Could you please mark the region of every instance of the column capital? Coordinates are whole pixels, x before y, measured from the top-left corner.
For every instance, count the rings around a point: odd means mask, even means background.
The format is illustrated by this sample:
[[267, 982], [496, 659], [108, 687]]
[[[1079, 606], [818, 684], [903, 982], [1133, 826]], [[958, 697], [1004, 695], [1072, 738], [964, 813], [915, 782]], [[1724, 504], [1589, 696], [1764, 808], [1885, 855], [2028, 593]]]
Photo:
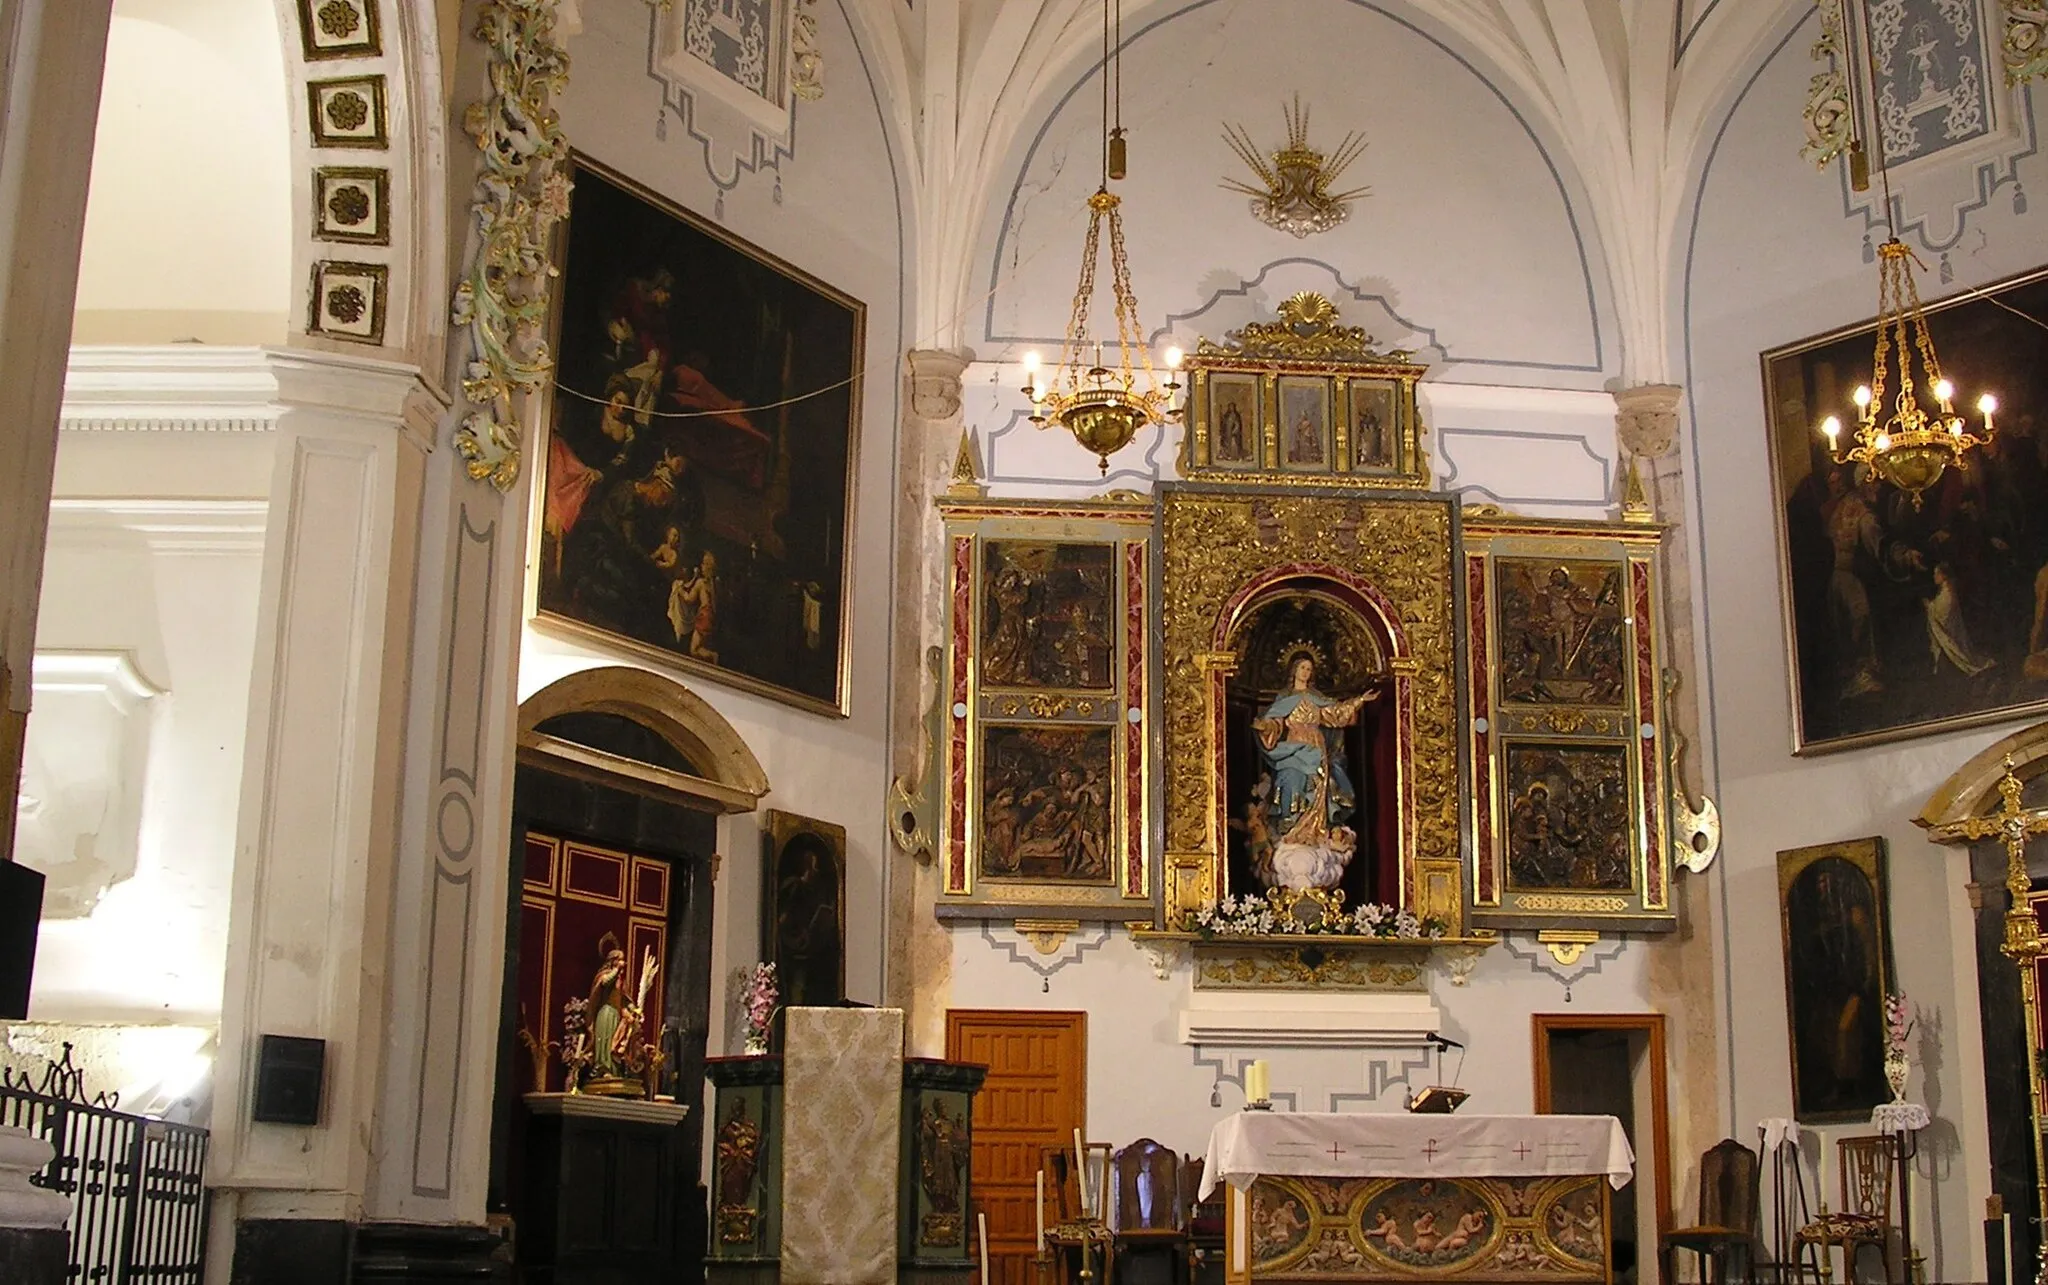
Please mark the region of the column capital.
[[0, 1127], [0, 1228], [21, 1229], [61, 1229], [66, 1225], [71, 1212], [70, 1201], [60, 1193], [31, 1185], [29, 1177], [47, 1166], [55, 1153], [49, 1141], [16, 1128]]
[[1617, 410], [1617, 436], [1622, 447], [1631, 455], [1654, 459], [1670, 453], [1676, 446], [1678, 427], [1678, 405], [1684, 389], [1674, 384], [1645, 384], [1622, 389], [1614, 393]]
[[960, 415], [964, 372], [976, 357], [971, 349], [957, 349], [910, 349], [907, 355], [912, 383], [910, 406], [912, 413], [925, 420], [944, 422]]

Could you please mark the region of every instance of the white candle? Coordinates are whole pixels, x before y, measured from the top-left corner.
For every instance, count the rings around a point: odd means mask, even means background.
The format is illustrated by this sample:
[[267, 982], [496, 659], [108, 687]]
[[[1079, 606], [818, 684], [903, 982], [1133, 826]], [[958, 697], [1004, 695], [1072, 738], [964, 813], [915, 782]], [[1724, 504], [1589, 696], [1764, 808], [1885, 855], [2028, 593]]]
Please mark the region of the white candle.
[[1036, 1250], [1042, 1256], [1045, 1250], [1045, 1174], [1042, 1167], [1036, 1174]]
[[1077, 1192], [1085, 1193], [1085, 1150], [1081, 1129], [1077, 1126], [1074, 1130], [1075, 1171]]
[[1259, 1102], [1268, 1100], [1267, 1081], [1267, 1063], [1262, 1059], [1252, 1061], [1247, 1069], [1246, 1084], [1246, 1094], [1248, 1102]]
[[1821, 1208], [1826, 1209], [1828, 1204], [1829, 1140], [1823, 1135], [1818, 1135], [1818, 1157], [1817, 1194]]
[[990, 1268], [988, 1244], [988, 1231], [986, 1213], [982, 1212], [977, 1215], [978, 1220], [980, 1277], [981, 1285], [989, 1285], [990, 1275]]

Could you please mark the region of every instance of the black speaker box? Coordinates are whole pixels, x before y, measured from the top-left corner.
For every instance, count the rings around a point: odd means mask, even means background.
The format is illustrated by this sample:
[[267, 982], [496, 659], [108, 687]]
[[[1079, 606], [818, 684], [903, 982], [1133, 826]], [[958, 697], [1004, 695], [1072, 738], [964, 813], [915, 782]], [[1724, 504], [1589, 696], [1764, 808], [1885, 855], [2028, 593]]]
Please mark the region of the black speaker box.
[[0, 1019], [26, 1019], [45, 880], [43, 874], [19, 863], [0, 859]]
[[260, 1040], [252, 1119], [256, 1122], [311, 1126], [319, 1124], [324, 1084], [324, 1039], [264, 1034]]

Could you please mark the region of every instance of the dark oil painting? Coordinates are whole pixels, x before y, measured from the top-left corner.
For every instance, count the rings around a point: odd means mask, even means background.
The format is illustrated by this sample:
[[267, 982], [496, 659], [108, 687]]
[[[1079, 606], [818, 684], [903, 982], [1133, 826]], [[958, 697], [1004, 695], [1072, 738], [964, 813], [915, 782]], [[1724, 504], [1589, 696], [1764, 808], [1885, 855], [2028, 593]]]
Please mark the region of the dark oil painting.
[[992, 540], [985, 544], [983, 585], [984, 613], [981, 680], [986, 686], [1105, 690], [1110, 687], [1114, 651], [1111, 607], [1115, 586], [1113, 545]]
[[980, 870], [983, 877], [1092, 884], [1111, 883], [1113, 861], [1110, 800], [1113, 783], [1113, 729], [1107, 726], [1032, 726], [996, 725], [983, 728]]
[[1883, 839], [1874, 837], [1779, 852], [1777, 859], [1783, 934], [1795, 1116], [1802, 1122], [1867, 1120], [1872, 1109], [1892, 1096], [1884, 1076], [1885, 1032], [1883, 1001], [1889, 987], [1890, 952]]
[[762, 959], [776, 965], [782, 1003], [791, 1006], [834, 1006], [845, 998], [844, 910], [846, 835], [843, 827], [771, 809], [767, 816]]
[[1628, 673], [1621, 565], [1613, 562], [1507, 558], [1495, 559], [1499, 628], [1498, 656], [1502, 701], [1546, 705], [1619, 706], [1624, 703]]
[[1996, 437], [1928, 490], [1919, 509], [1906, 494], [1832, 462], [1816, 425], [1829, 413], [1854, 426], [1852, 390], [1872, 377], [1874, 329], [1869, 324], [1763, 354], [1790, 640], [1796, 751], [1806, 753], [1922, 735], [1953, 727], [2020, 717], [2048, 709], [2048, 457], [2048, 331], [1998, 305], [2038, 318], [2048, 315], [2048, 274], [2037, 274], [1928, 311], [1928, 327], [1944, 371], [1959, 389], [1954, 403], [1975, 427], [1977, 397], [1988, 390], [2006, 409], [1995, 415]]
[[1505, 754], [1508, 789], [1507, 870], [1509, 887], [1518, 890], [1555, 889], [1594, 892], [1627, 892], [1633, 887], [1628, 746], [1509, 743]]
[[674, 664], [827, 713], [844, 714], [845, 571], [864, 321], [862, 304], [578, 157], [558, 303], [557, 378], [545, 464], [535, 602], [539, 613]]

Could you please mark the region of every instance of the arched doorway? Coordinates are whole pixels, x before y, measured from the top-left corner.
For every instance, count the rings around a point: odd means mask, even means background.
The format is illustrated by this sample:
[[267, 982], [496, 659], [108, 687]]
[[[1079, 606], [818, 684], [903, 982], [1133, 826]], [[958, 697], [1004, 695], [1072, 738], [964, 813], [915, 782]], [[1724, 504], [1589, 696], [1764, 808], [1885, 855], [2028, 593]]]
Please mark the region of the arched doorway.
[[647, 986], [645, 1039], [665, 1060], [629, 1073], [649, 1081], [654, 1092], [688, 1109], [673, 1141], [673, 1162], [658, 1162], [674, 1180], [635, 1189], [637, 1198], [664, 1204], [639, 1225], [662, 1229], [643, 1249], [645, 1265], [694, 1273], [703, 1253], [707, 1215], [700, 1171], [703, 1065], [712, 1017], [713, 901], [719, 815], [753, 811], [768, 788], [767, 776], [743, 740], [707, 703], [674, 681], [642, 669], [619, 666], [578, 671], [536, 692], [520, 705], [510, 858], [512, 865], [493, 1125], [491, 1212], [516, 1220], [522, 1261], [565, 1216], [591, 1222], [564, 1202], [589, 1195], [594, 1183], [569, 1176], [570, 1164], [530, 1106], [566, 1086], [559, 1055], [567, 1002], [587, 999], [597, 970], [615, 949], [624, 963], [628, 991]]

